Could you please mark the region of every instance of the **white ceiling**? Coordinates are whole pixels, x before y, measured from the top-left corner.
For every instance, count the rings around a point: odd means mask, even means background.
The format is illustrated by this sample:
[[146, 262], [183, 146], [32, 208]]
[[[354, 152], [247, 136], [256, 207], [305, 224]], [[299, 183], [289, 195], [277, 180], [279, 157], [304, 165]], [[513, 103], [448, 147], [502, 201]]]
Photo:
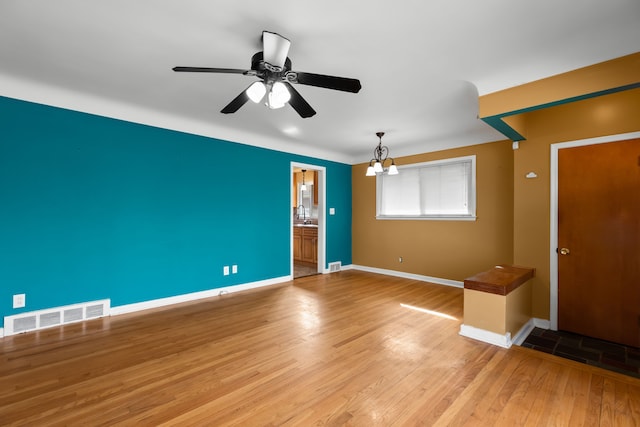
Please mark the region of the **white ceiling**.
[[[498, 140], [504, 137], [477, 118], [477, 96], [635, 52], [640, 48], [640, 0], [404, 0], [328, 0], [313, 2], [298, 0], [55, 0], [0, 0], [0, 96], [6, 96], [249, 144], [350, 163], [368, 162], [377, 143], [376, 131], [386, 131], [383, 139], [394, 157]], [[251, 56], [261, 49], [260, 37], [262, 30], [274, 31], [292, 40], [289, 56], [294, 70], [356, 78], [363, 84], [358, 95], [297, 84], [296, 88], [317, 112], [316, 116], [302, 120], [290, 106], [273, 111], [262, 105], [248, 103], [235, 114], [225, 115], [218, 112], [256, 78], [237, 75], [172, 72], [173, 66], [196, 66], [249, 69]]]

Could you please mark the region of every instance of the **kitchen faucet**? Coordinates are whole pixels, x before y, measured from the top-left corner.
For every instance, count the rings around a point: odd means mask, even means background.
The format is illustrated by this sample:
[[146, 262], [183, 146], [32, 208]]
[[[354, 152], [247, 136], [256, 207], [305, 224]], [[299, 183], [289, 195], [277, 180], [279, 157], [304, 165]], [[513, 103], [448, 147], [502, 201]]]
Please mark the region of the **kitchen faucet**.
[[300, 219], [300, 209], [302, 209], [303, 223], [306, 223], [306, 210], [304, 206], [305, 205], [298, 205], [297, 210], [297, 218]]

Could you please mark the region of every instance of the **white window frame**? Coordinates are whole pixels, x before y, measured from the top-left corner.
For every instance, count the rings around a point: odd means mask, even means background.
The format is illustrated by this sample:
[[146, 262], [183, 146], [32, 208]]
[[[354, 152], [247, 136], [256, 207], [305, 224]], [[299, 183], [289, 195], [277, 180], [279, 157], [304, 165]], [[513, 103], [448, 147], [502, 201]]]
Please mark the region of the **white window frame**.
[[399, 173], [402, 174], [403, 170], [418, 169], [433, 166], [439, 166], [444, 164], [461, 163], [470, 163], [470, 174], [467, 186], [467, 194], [468, 214], [431, 214], [409, 215], [386, 215], [381, 212], [383, 204], [382, 201], [382, 184], [387, 172], [376, 175], [376, 219], [385, 220], [447, 220], [470, 221], [476, 221], [476, 155], [460, 157], [398, 166]]

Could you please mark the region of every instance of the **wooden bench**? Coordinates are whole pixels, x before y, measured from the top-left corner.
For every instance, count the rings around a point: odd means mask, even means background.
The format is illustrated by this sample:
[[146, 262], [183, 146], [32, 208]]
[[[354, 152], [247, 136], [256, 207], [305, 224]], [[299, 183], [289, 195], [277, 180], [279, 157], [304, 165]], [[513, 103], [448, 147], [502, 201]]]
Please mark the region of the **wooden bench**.
[[502, 265], [499, 265], [487, 271], [475, 275], [464, 280], [464, 288], [500, 295], [506, 295], [510, 293], [530, 279], [534, 277], [535, 269], [531, 268]]

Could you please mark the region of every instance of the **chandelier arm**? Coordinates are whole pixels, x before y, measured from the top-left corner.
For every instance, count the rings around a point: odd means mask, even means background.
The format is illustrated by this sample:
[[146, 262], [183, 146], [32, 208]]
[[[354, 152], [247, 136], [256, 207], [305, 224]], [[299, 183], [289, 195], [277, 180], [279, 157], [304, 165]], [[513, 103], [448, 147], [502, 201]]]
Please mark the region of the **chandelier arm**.
[[388, 147], [387, 147], [380, 144], [374, 149], [374, 157], [378, 162], [383, 163], [388, 157], [389, 152]]

